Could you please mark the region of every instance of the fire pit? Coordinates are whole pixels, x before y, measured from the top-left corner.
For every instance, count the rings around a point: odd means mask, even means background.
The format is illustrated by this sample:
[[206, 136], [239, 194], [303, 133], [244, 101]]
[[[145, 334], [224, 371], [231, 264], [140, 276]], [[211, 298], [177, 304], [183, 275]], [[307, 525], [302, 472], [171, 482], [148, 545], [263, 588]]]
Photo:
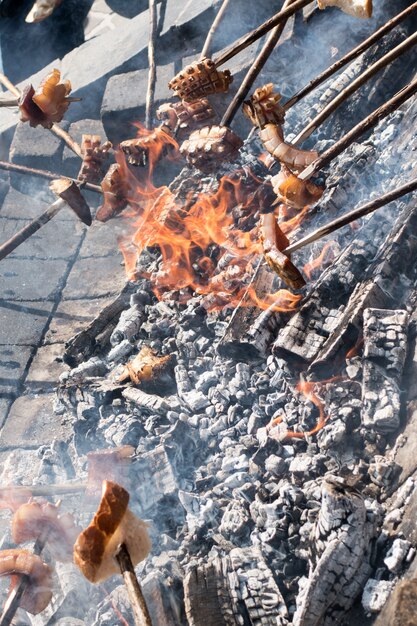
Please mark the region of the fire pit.
[[[342, 626], [415, 624], [416, 582], [416, 373], [417, 241], [415, 126], [417, 114], [414, 28], [417, 3], [396, 2], [287, 0], [274, 9], [266, 0], [249, 9], [243, 0], [148, 4], [133, 14], [129, 2], [95, 1], [91, 8], [81, 44], [42, 72], [15, 86], [12, 65], [0, 79], [5, 91], [0, 121], [4, 130], [0, 257], [1, 310], [0, 361], [0, 528], [1, 624], [93, 626], [134, 625], [143, 626]], [[37, 1], [8, 16], [16, 29], [51, 28], [63, 19], [62, 3]]]

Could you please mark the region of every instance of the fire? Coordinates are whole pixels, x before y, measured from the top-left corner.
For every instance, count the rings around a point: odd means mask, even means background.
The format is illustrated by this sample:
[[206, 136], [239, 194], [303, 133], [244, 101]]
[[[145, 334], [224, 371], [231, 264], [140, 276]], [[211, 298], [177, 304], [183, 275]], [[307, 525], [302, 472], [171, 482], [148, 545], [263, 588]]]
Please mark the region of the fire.
[[362, 347], [364, 343], [364, 338], [362, 337], [358, 339], [356, 343], [346, 354], [346, 360], [351, 359], [357, 356]]
[[[296, 388], [305, 398], [311, 402], [318, 408], [319, 414], [316, 425], [309, 431], [287, 431], [280, 436], [280, 440], [295, 438], [301, 439], [316, 434], [325, 425], [329, 418], [325, 413], [324, 403], [319, 396], [320, 392], [328, 384], [340, 381], [345, 378], [342, 376], [336, 376], [327, 380], [310, 382], [305, 381], [301, 381], [297, 384]], [[283, 422], [285, 419], [285, 415], [281, 415], [271, 420], [266, 429], [269, 431]]]
[[[144, 275], [152, 282], [154, 292], [159, 299], [181, 296], [184, 301], [196, 294], [203, 295], [203, 303], [209, 311], [227, 306], [234, 307], [243, 299], [244, 303], [264, 309], [272, 306], [278, 311], [293, 311], [301, 297], [282, 288], [261, 298], [252, 285], [247, 288], [262, 249], [255, 215], [260, 207], [255, 193], [261, 183], [254, 175], [244, 176], [237, 172], [220, 180], [217, 192], [196, 195], [191, 191], [181, 207], [168, 187], [153, 187], [150, 174], [161, 153], [161, 146], [149, 153], [149, 171], [139, 170], [141, 178], [136, 178], [126, 163], [123, 154], [119, 153], [117, 159], [122, 166], [132, 192], [128, 198], [131, 209], [127, 216], [134, 232], [118, 241], [123, 254], [127, 274], [131, 280], [136, 277], [136, 261], [146, 247], [158, 247], [163, 257], [158, 269]], [[288, 233], [299, 224], [305, 211], [279, 225]], [[235, 209], [242, 218], [238, 226], [234, 216]], [[150, 132], [140, 128], [139, 134]]]
[[[331, 241], [325, 244], [321, 252], [318, 257], [304, 265], [303, 270], [310, 280], [314, 271], [322, 266], [325, 261], [328, 263], [332, 261], [334, 257], [334, 252], [332, 248], [335, 242]], [[328, 253], [329, 249], [331, 251]]]

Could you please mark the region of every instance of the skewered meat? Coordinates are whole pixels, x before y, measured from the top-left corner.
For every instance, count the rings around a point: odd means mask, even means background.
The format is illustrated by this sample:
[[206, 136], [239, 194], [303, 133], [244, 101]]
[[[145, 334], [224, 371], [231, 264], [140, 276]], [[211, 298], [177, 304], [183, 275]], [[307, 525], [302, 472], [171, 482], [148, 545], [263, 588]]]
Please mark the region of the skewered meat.
[[310, 165], [318, 156], [318, 151], [308, 151], [299, 149], [285, 142], [282, 128], [276, 124], [268, 123], [259, 132], [259, 136], [266, 150], [276, 159], [288, 167], [297, 171], [301, 171]]
[[57, 560], [63, 562], [71, 560], [73, 546], [80, 529], [75, 526], [74, 519], [70, 513], [59, 514], [59, 507], [51, 504], [46, 502], [30, 502], [19, 507], [13, 517], [12, 524], [12, 533], [13, 541], [18, 544], [28, 541], [36, 540], [41, 534], [46, 537], [46, 542], [50, 551], [52, 556]]
[[30, 125], [33, 127], [40, 125], [46, 128], [51, 128], [54, 123], [61, 121], [68, 108], [70, 103], [73, 99], [68, 97], [71, 91], [71, 84], [69, 80], [60, 83], [61, 75], [59, 70], [53, 69], [43, 80], [39, 86], [35, 91], [32, 85], [28, 85], [24, 90], [19, 100], [20, 118], [23, 122], [29, 121]]
[[289, 257], [282, 252], [289, 244], [288, 239], [280, 229], [273, 213], [261, 214], [261, 235], [265, 259], [272, 270], [292, 289], [300, 289], [306, 284], [304, 279], [299, 271], [291, 261]]
[[104, 202], [97, 211], [96, 215], [96, 219], [103, 222], [107, 221], [125, 209], [128, 203], [127, 196], [129, 192], [129, 185], [122, 173], [121, 166], [118, 164], [112, 164], [109, 169], [101, 184], [104, 196]]
[[53, 11], [61, 4], [62, 0], [36, 0], [32, 8], [27, 16], [25, 20], [28, 23], [36, 23], [42, 21], [52, 15]]
[[111, 480], [125, 486], [129, 483], [128, 473], [132, 458], [135, 451], [134, 447], [129, 445], [125, 445], [119, 447], [94, 451], [87, 454], [88, 464], [88, 473], [87, 488], [86, 492], [89, 494], [99, 493], [102, 485], [103, 476], [107, 476], [109, 480]]
[[105, 580], [112, 575], [121, 572], [115, 558], [122, 544], [126, 546], [134, 566], [147, 556], [151, 547], [151, 543], [147, 529], [147, 524], [135, 516], [128, 508], [129, 493], [118, 484], [105, 480], [103, 481], [102, 496], [98, 509], [90, 525], [79, 535], [74, 548], [74, 561], [88, 580], [95, 583]]
[[20, 506], [28, 501], [32, 496], [32, 492], [28, 487], [27, 489], [19, 485], [18, 487], [11, 486], [9, 487], [2, 487], [0, 490], [0, 509], [8, 509], [14, 513]]
[[314, 205], [322, 197], [325, 188], [316, 184], [310, 180], [302, 181], [295, 175], [291, 173], [289, 169], [283, 166], [278, 174], [271, 178], [271, 183], [279, 201], [290, 207], [301, 209], [307, 206]]
[[285, 119], [285, 110], [280, 103], [282, 96], [278, 93], [273, 93], [273, 83], [269, 83], [255, 90], [250, 100], [244, 102], [242, 109], [244, 114], [251, 121], [254, 126], [258, 126], [262, 129], [266, 124], [271, 123], [282, 125]]
[[157, 110], [156, 115], [157, 119], [161, 121], [163, 126], [168, 128], [170, 133], [174, 133], [178, 130], [186, 130], [190, 131], [198, 127], [199, 123], [207, 120], [213, 118], [215, 114], [207, 98], [200, 98], [192, 102], [183, 101], [174, 103], [163, 103]]
[[61, 178], [52, 181], [49, 186], [51, 190], [68, 204], [84, 224], [90, 226], [92, 222], [92, 217], [90, 209], [81, 192], [79, 187], [76, 182], [70, 179]]
[[219, 71], [212, 60], [208, 58], [204, 58], [189, 65], [179, 72], [169, 83], [168, 87], [174, 91], [176, 96], [185, 101], [193, 101], [211, 94], [220, 93], [226, 93], [233, 79], [229, 70]]
[[318, 5], [319, 9], [324, 9], [330, 6], [335, 6], [339, 8], [344, 12], [352, 16], [360, 18], [368, 18], [372, 17], [373, 6], [372, 5], [372, 0], [318, 0]]
[[117, 382], [124, 382], [130, 379], [136, 384], [140, 384], [141, 382], [155, 379], [167, 369], [172, 359], [170, 355], [159, 357], [154, 350], [148, 346], [144, 346], [136, 356], [131, 361], [127, 363], [121, 375], [118, 377]]
[[0, 551], [0, 576], [11, 576], [10, 593], [18, 583], [23, 575], [27, 576], [29, 580], [28, 585], [22, 596], [19, 606], [31, 614], [36, 615], [45, 609], [51, 600], [52, 596], [52, 572], [50, 567], [42, 561], [40, 557], [22, 549], [11, 549]]
[[121, 149], [127, 157], [129, 163], [132, 165], [145, 167], [149, 164], [151, 166], [168, 154], [177, 150], [178, 146], [176, 142], [170, 135], [167, 128], [157, 127], [149, 134], [132, 139], [124, 141], [119, 145]]
[[102, 179], [105, 173], [103, 166], [109, 156], [109, 152], [113, 147], [111, 142], [107, 141], [101, 144], [101, 137], [97, 135], [82, 134], [81, 150], [83, 157], [82, 165], [78, 177], [79, 180], [92, 183], [97, 183]]
[[199, 169], [204, 172], [211, 172], [222, 162], [226, 160], [234, 160], [243, 144], [242, 139], [226, 126], [211, 126], [194, 131], [189, 137], [180, 147], [181, 154], [185, 155], [188, 162]]

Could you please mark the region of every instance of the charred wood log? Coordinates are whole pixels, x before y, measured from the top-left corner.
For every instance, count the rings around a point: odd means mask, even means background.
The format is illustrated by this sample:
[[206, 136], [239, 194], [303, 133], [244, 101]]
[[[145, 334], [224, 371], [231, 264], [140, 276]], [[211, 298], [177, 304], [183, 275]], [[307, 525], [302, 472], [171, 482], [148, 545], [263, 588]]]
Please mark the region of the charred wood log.
[[[194, 568], [188, 573], [184, 581], [185, 607], [189, 626], [239, 626], [243, 624], [261, 626], [286, 626], [288, 622], [288, 611], [271, 571], [265, 561], [259, 548], [235, 548], [224, 558], [217, 557], [209, 562]], [[242, 617], [246, 614], [246, 620]]]
[[368, 521], [365, 504], [360, 494], [345, 487], [339, 483], [328, 480], [323, 483], [321, 509], [313, 531], [314, 551], [311, 560], [309, 578], [301, 581], [299, 594], [297, 598], [297, 609], [292, 622], [294, 626], [333, 626], [338, 623], [345, 612], [350, 608], [363, 586], [371, 571], [370, 562], [370, 542], [374, 532], [373, 525]]

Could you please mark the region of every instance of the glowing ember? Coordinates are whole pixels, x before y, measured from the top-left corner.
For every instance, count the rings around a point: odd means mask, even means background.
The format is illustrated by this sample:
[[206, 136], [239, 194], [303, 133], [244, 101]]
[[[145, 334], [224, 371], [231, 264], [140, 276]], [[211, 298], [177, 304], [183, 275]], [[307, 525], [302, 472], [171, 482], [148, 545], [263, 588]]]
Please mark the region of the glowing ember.
[[[183, 302], [195, 294], [203, 295], [203, 304], [209, 310], [217, 310], [226, 306], [235, 307], [246, 291], [261, 251], [257, 222], [259, 203], [257, 192], [263, 183], [253, 175], [249, 176], [237, 172], [229, 177], [222, 177], [217, 192], [201, 194], [196, 198], [190, 196], [182, 205], [178, 205], [172, 192], [166, 187], [155, 188], [151, 181], [151, 172], [161, 153], [154, 151], [149, 154], [149, 168], [147, 175], [138, 180], [127, 165], [121, 152], [116, 156], [132, 191], [128, 201], [132, 210], [128, 216], [135, 232], [119, 241], [124, 258], [126, 271], [130, 280], [136, 277], [136, 263], [144, 248], [157, 246], [161, 252], [162, 260], [157, 271], [145, 275], [151, 282], [155, 293], [159, 299], [180, 293]], [[265, 309], [273, 305], [276, 310], [289, 311], [296, 307], [301, 297], [282, 289], [261, 298], [256, 293], [255, 289], [250, 287], [245, 302]], [[239, 208], [239, 214], [253, 218], [250, 231], [236, 225], [233, 211]], [[302, 213], [281, 225], [288, 233], [301, 222]], [[140, 129], [139, 134], [150, 132]]]
[[314, 271], [317, 269], [322, 267], [324, 263], [329, 264], [334, 258], [334, 252], [333, 248], [334, 242], [330, 241], [325, 244], [319, 256], [306, 264], [303, 268], [304, 273], [306, 274], [309, 279], [311, 279]]
[[[318, 408], [319, 414], [316, 425], [309, 431], [285, 431], [278, 434], [279, 441], [283, 441], [287, 439], [296, 438], [301, 439], [315, 434], [320, 430], [321, 430], [328, 420], [328, 416], [325, 415], [324, 404], [319, 395], [320, 391], [324, 389], [327, 384], [337, 382], [345, 378], [341, 376], [336, 376], [328, 380], [313, 382], [301, 381], [297, 384], [296, 388], [305, 398], [311, 402]], [[267, 426], [267, 431], [270, 432], [276, 427], [280, 425], [285, 419], [285, 415], [280, 415], [272, 420]], [[274, 436], [273, 431], [270, 435]]]

